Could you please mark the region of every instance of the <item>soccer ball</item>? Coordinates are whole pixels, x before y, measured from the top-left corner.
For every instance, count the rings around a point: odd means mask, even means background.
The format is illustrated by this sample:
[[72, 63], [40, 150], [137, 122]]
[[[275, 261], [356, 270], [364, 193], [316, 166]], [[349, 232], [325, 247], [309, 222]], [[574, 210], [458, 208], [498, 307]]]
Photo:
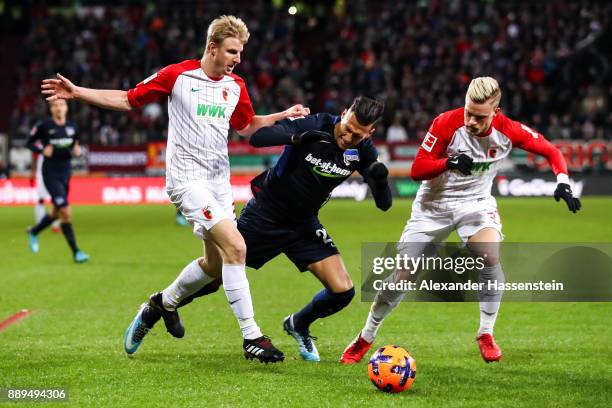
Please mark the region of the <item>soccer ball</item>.
[[408, 351], [401, 347], [394, 345], [388, 345], [377, 349], [369, 360], [368, 369], [368, 374], [371, 381], [377, 388], [385, 392], [394, 393], [398, 393], [407, 390], [413, 384], [416, 374], [416, 363], [415, 359], [411, 357]]

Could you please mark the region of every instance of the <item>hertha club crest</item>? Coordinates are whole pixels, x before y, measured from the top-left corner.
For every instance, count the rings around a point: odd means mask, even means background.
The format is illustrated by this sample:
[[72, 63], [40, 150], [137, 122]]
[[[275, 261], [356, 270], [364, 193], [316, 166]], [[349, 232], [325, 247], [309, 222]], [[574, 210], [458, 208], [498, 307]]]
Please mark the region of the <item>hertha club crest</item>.
[[209, 207], [206, 207], [202, 209], [203, 216], [208, 220], [212, 220], [213, 219], [213, 215], [212, 212]]
[[348, 149], [344, 151], [343, 156], [343, 160], [346, 166], [350, 165], [351, 160], [352, 161], [359, 161], [359, 153], [357, 149]]

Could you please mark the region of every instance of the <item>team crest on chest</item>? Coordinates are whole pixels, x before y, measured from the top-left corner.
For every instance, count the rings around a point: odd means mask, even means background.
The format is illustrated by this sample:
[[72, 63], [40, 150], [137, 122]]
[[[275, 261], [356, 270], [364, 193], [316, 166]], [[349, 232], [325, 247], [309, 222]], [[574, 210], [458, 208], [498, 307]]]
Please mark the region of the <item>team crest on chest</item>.
[[350, 162], [354, 161], [358, 162], [360, 160], [359, 155], [359, 153], [357, 149], [348, 149], [344, 151], [343, 156], [343, 160], [346, 166], [350, 165]]

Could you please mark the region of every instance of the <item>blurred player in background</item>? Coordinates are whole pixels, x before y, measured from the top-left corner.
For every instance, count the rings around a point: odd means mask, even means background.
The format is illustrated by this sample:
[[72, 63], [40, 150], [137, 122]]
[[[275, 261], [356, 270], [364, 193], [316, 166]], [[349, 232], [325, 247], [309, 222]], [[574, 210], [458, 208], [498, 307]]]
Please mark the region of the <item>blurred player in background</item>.
[[[401, 236], [397, 251], [411, 257], [419, 257], [429, 242], [443, 242], [454, 229], [474, 253], [485, 258], [485, 266], [480, 272], [479, 281], [486, 283], [492, 281], [505, 282], [499, 258], [499, 242], [503, 239], [502, 226], [495, 199], [491, 194], [492, 183], [502, 160], [508, 156], [512, 148], [516, 147], [546, 157], [558, 181], [554, 197], [556, 201], [563, 199], [574, 214], [581, 206], [580, 201], [572, 195], [566, 163], [560, 151], [534, 130], [508, 118], [500, 112], [501, 91], [497, 81], [490, 77], [477, 77], [470, 82], [463, 107], [443, 113], [434, 120], [416, 156], [411, 171], [411, 177], [416, 180], [423, 180], [412, 207], [412, 214]], [[370, 347], [384, 318], [399, 304], [405, 293], [398, 291], [379, 291], [376, 296], [364, 327], [358, 336], [345, 350], [339, 361], [349, 364], [359, 362]], [[498, 361], [503, 354], [493, 338], [493, 329], [498, 313], [502, 292], [484, 289], [478, 293], [480, 312], [480, 327], [476, 336], [482, 357], [487, 362]], [[410, 279], [410, 271], [398, 271], [388, 278], [391, 283]]]
[[[265, 116], [255, 115], [243, 78], [232, 73], [241, 60], [241, 53], [250, 35], [244, 21], [233, 16], [221, 16], [213, 21], [208, 28], [204, 56], [200, 59], [192, 59], [168, 66], [147, 78], [129, 91], [92, 89], [75, 86], [71, 81], [58, 74], [56, 79], [43, 80], [42, 92], [48, 96], [47, 100], [76, 99], [102, 108], [127, 111], [168, 96], [169, 129], [166, 156], [166, 187], [170, 199], [194, 227], [194, 234], [205, 241], [204, 257], [190, 262], [182, 272], [200, 275], [204, 281], [211, 281], [222, 274], [226, 296], [242, 331], [244, 355], [248, 358], [256, 358], [263, 362], [283, 361], [284, 356], [261, 331], [255, 320], [250, 291], [245, 269], [246, 250], [244, 240], [236, 228], [234, 209], [231, 189], [227, 140], [230, 124], [240, 135], [249, 136], [260, 128], [290, 117], [300, 117], [310, 112], [301, 105], [296, 105], [285, 111]], [[175, 301], [160, 292], [153, 295], [141, 308], [126, 332], [126, 350], [135, 349], [145, 327], [141, 324], [142, 316], [148, 305], [155, 308], [169, 321], [177, 316], [174, 307]], [[178, 319], [170, 323], [174, 337], [182, 337], [185, 331]]]
[[[37, 201], [34, 207], [34, 214], [35, 224], [38, 224], [46, 214], [45, 202], [52, 200], [44, 185], [42, 174], [42, 170], [44, 157], [43, 155], [32, 151], [32, 163], [30, 181], [30, 185], [36, 188]], [[51, 228], [52, 232], [57, 233], [61, 232], [59, 218], [52, 223]], [[36, 127], [31, 130], [34, 132]]]
[[[337, 313], [349, 304], [355, 293], [353, 283], [336, 246], [318, 219], [318, 211], [328, 200], [332, 191], [356, 171], [363, 175], [373, 194], [377, 207], [385, 211], [392, 206], [392, 197], [387, 181], [388, 172], [383, 163], [377, 161], [378, 154], [370, 138], [383, 112], [383, 103], [360, 96], [339, 116], [322, 113], [292, 120], [284, 120], [256, 132], [249, 140], [254, 147], [287, 145], [275, 166], [256, 177], [251, 183], [254, 196], [244, 208], [238, 221], [238, 229], [244, 238], [247, 246], [246, 265], [258, 269], [281, 253], [285, 254], [301, 272], [308, 270], [325, 286], [302, 309], [286, 317], [283, 322], [283, 329], [297, 340], [300, 356], [306, 361], [319, 361], [320, 357], [309, 329], [314, 320]], [[201, 276], [185, 270], [162, 292], [175, 302], [172, 307], [177, 308], [189, 303], [195, 298], [214, 292], [221, 282], [210, 283]], [[151, 306], [142, 319], [149, 331], [161, 317]]]
[[75, 236], [72, 226], [72, 212], [68, 202], [69, 182], [71, 174], [71, 157], [81, 155], [79, 140], [74, 125], [67, 120], [68, 106], [66, 100], [52, 100], [49, 104], [52, 117], [40, 123], [33, 128], [26, 146], [34, 152], [44, 156], [41, 173], [44, 186], [51, 197], [53, 208], [50, 214], [45, 213], [36, 225], [28, 230], [29, 243], [31, 251], [38, 254], [39, 248], [38, 234], [59, 218], [62, 232], [72, 251], [74, 261], [80, 264], [89, 260], [89, 255], [80, 250], [77, 245]]

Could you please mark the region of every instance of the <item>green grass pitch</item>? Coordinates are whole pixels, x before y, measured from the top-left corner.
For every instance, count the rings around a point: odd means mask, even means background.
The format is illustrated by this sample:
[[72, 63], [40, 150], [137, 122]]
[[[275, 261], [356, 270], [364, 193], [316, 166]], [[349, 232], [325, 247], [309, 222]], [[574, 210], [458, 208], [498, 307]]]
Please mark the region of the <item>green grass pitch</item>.
[[[133, 407], [258, 406], [396, 406], [405, 403], [412, 407], [537, 406], [609, 406], [612, 396], [612, 303], [502, 303], [495, 335], [505, 355], [500, 363], [486, 365], [481, 359], [474, 338], [478, 323], [477, 304], [403, 303], [385, 322], [375, 345], [398, 344], [409, 349], [417, 361], [417, 378], [409, 392], [391, 396], [376, 390], [368, 381], [365, 362], [349, 367], [336, 363], [339, 355], [363, 324], [370, 304], [360, 302], [360, 295], [341, 313], [315, 323], [312, 328], [323, 361], [317, 364], [300, 361], [293, 339], [282, 332], [282, 318], [304, 305], [321, 286], [312, 275], [299, 273], [282, 255], [259, 271], [249, 271], [257, 322], [288, 356], [284, 364], [266, 365], [243, 359], [240, 333], [222, 290], [180, 310], [187, 329], [185, 339], [173, 339], [160, 324], [149, 334], [134, 358], [127, 358], [122, 347], [122, 336], [140, 304], [152, 293], [167, 286], [185, 264], [201, 254], [201, 245], [188, 229], [174, 225], [174, 210], [169, 206], [87, 206], [74, 208], [75, 229], [80, 246], [92, 255], [90, 264], [74, 265], [62, 236], [46, 231], [41, 235], [41, 252], [35, 256], [28, 251], [24, 230], [34, 216], [31, 208], [0, 208], [2, 239], [0, 247], [0, 321], [26, 307], [34, 314], [0, 332], [0, 387], [68, 387], [70, 398], [63, 406]], [[611, 198], [584, 198], [582, 213], [575, 215], [550, 198], [498, 200], [507, 242], [612, 242]], [[321, 220], [340, 249], [355, 282], [359, 285], [360, 242], [397, 240], [410, 213], [410, 201], [398, 200], [387, 214], [377, 211], [372, 202], [335, 201], [322, 208]]]

